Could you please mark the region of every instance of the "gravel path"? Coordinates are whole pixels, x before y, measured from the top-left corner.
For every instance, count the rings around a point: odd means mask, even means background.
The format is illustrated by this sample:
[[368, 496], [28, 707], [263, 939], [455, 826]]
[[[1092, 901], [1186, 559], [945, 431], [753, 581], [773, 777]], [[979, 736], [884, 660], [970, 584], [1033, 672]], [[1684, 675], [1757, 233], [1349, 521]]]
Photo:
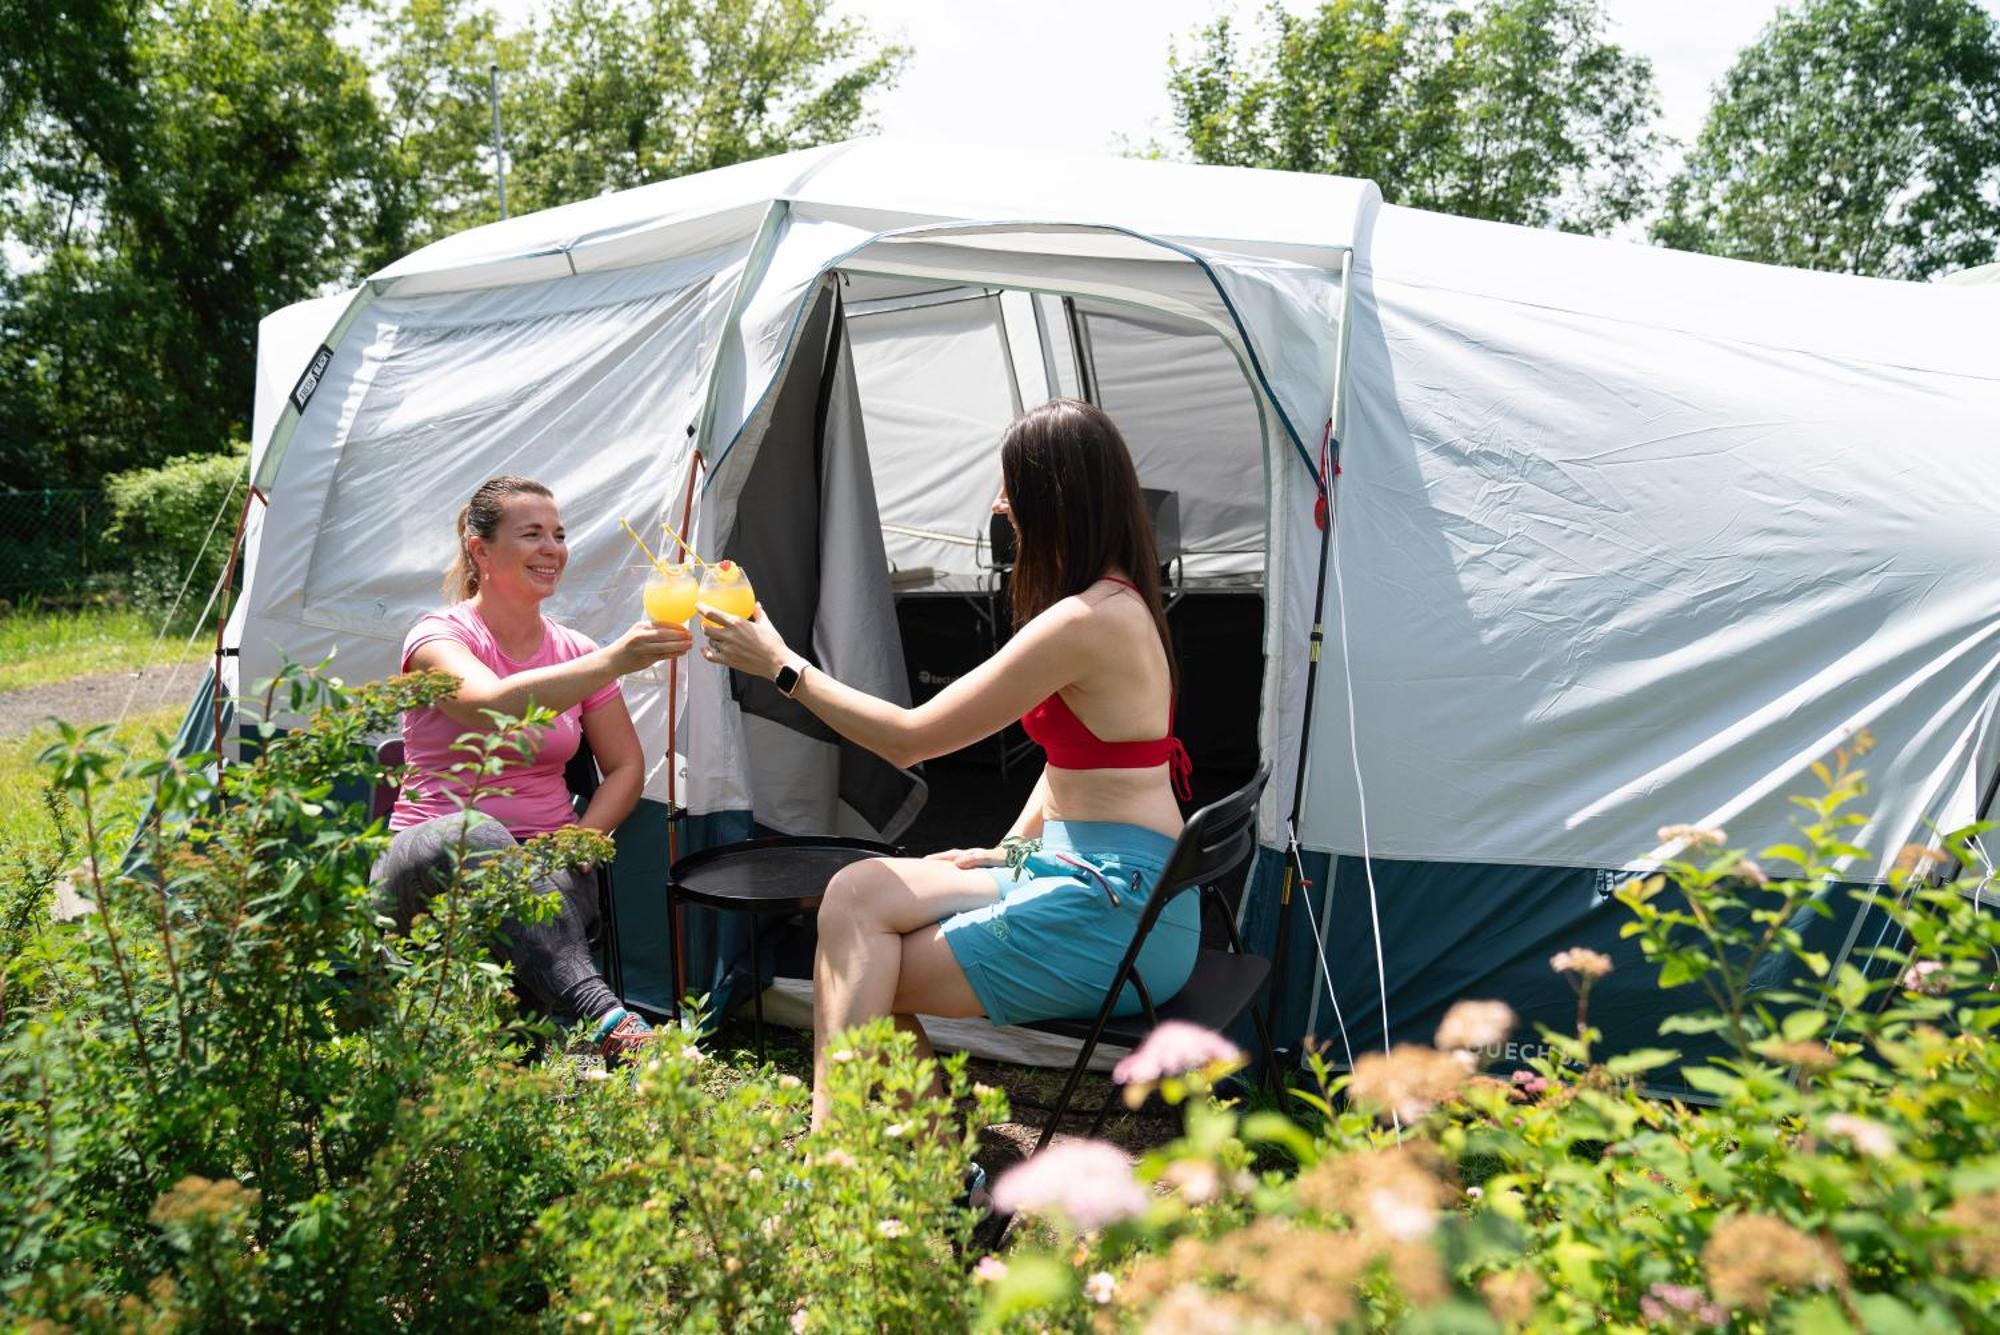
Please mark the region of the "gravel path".
[[123, 671], [82, 676], [65, 681], [0, 693], [0, 739], [13, 739], [29, 733], [52, 716], [79, 725], [116, 721], [130, 694], [134, 715], [168, 704], [185, 705], [200, 679], [204, 664], [197, 661], [179, 665], [177, 682], [175, 665], [158, 665], [141, 672]]

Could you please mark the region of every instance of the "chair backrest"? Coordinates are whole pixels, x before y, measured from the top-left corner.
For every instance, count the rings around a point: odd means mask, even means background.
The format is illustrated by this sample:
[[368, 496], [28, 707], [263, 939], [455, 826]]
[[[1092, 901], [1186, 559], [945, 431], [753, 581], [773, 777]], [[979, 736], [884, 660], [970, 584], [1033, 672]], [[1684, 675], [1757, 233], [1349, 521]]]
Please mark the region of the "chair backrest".
[[[399, 792], [399, 786], [385, 779], [376, 784], [371, 795], [370, 814], [373, 819], [385, 819], [392, 810]], [[386, 769], [396, 769], [403, 765], [405, 758], [405, 744], [399, 736], [379, 743], [376, 749], [377, 760]]]
[[1256, 814], [1261, 793], [1269, 777], [1270, 767], [1266, 760], [1244, 786], [1223, 798], [1202, 808], [1188, 818], [1142, 916], [1135, 942], [1143, 940], [1170, 901], [1191, 889], [1221, 881], [1245, 868], [1256, 847]]

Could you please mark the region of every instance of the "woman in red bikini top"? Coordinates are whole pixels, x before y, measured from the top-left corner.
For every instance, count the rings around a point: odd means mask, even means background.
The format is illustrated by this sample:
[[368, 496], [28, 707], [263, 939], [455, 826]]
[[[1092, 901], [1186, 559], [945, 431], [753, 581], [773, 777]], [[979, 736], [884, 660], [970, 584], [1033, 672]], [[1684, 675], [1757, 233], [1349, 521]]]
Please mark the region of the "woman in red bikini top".
[[[1011, 593], [1015, 634], [997, 654], [920, 706], [907, 708], [845, 686], [788, 647], [761, 613], [748, 621], [704, 608], [705, 657], [773, 681], [840, 734], [903, 766], [962, 749], [1018, 720], [1048, 754], [1045, 769], [1007, 835], [1041, 844], [1024, 865], [1010, 866], [998, 846], [855, 864], [834, 878], [821, 909], [815, 979], [815, 1056], [833, 1033], [886, 1013], [922, 1038], [913, 1014], [986, 1015], [1000, 1023], [1094, 1012], [1131, 937], [1131, 926], [1179, 831], [1190, 763], [1172, 728], [1178, 680], [1159, 591], [1156, 552], [1130, 453], [1110, 417], [1090, 404], [1059, 398], [1012, 423], [1002, 440], [999, 511], [1009, 515], [1018, 539]], [[1156, 1001], [1179, 989], [1191, 967], [1199, 923], [1177, 921], [1185, 896], [1169, 908], [1138, 964]], [[816, 1089], [815, 1125], [826, 1110]]]

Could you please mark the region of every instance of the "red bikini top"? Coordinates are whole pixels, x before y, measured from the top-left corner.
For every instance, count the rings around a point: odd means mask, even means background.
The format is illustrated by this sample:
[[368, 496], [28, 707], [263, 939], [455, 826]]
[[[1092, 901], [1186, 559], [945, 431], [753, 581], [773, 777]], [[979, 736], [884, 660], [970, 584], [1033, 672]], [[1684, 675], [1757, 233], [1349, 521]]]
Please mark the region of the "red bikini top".
[[[1045, 751], [1049, 765], [1062, 769], [1145, 768], [1167, 764], [1176, 796], [1190, 800], [1192, 764], [1183, 744], [1173, 733], [1171, 712], [1167, 735], [1158, 739], [1134, 741], [1105, 741], [1097, 737], [1058, 693], [1052, 694], [1021, 717], [1022, 729]], [[1127, 580], [1105, 577], [1138, 592]]]

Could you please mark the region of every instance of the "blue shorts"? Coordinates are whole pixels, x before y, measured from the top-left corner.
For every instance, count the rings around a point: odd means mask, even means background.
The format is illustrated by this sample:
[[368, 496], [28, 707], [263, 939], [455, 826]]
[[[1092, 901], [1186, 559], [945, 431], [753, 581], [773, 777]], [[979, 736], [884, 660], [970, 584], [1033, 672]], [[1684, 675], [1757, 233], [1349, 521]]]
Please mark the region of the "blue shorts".
[[[1093, 1018], [1132, 939], [1144, 907], [1175, 843], [1168, 836], [1136, 826], [1102, 822], [1047, 822], [1040, 847], [1021, 869], [988, 868], [1000, 891], [1001, 901], [942, 919], [941, 931], [989, 1019], [1001, 1025], [1056, 1018]], [[1166, 908], [1138, 958], [1137, 971], [1156, 1005], [1163, 1004], [1184, 985], [1193, 970], [1200, 937], [1198, 894], [1184, 893]], [[1128, 983], [1113, 1013], [1123, 1016], [1142, 1011], [1137, 989]]]

